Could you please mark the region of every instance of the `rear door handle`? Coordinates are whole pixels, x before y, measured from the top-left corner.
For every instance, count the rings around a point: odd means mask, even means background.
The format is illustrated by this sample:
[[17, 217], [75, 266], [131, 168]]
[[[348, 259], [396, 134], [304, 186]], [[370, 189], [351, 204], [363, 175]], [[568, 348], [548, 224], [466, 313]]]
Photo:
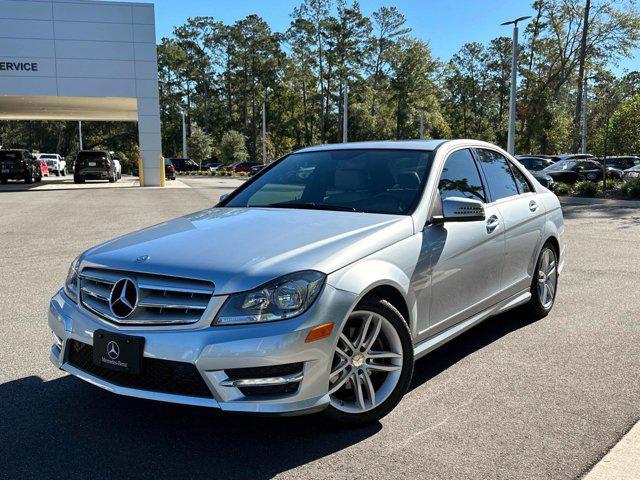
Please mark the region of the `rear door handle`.
[[500, 223], [498, 217], [495, 215], [491, 215], [487, 220], [486, 225], [487, 233], [492, 233], [498, 228]]
[[529, 208], [531, 212], [535, 212], [538, 208], [538, 205], [536, 201], [532, 200], [529, 203]]

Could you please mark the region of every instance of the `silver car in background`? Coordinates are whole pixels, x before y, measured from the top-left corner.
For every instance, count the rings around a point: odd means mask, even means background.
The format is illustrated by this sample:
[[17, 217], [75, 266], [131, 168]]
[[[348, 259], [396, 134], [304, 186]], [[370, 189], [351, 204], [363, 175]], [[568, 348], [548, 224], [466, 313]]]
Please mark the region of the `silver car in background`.
[[415, 360], [489, 317], [521, 305], [532, 317], [542, 318], [552, 309], [563, 264], [563, 217], [557, 197], [542, 186], [515, 159], [496, 146], [477, 140], [354, 143], [306, 148], [272, 163], [214, 207], [118, 238], [84, 252], [72, 263], [64, 287], [52, 298], [48, 318], [54, 341], [50, 357], [55, 366], [100, 387], [122, 395], [243, 412], [294, 414], [317, 412], [338, 422], [361, 423], [379, 420], [396, 406], [409, 387]]

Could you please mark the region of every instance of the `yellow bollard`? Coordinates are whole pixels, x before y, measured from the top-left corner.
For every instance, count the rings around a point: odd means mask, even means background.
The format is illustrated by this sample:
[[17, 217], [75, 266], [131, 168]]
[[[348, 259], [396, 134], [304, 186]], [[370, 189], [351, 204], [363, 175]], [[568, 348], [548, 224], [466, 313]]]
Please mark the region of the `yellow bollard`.
[[140, 155], [137, 155], [137, 159], [139, 171], [139, 182], [141, 187], [145, 186], [144, 185], [144, 174], [143, 170], [142, 159]]

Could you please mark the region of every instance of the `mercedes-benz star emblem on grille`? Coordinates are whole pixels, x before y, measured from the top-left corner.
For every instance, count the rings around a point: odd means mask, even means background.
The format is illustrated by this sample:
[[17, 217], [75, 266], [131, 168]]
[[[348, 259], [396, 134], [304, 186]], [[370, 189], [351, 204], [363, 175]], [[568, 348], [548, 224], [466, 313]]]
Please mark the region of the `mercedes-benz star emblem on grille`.
[[122, 278], [116, 282], [112, 289], [110, 296], [109, 303], [112, 313], [119, 318], [126, 318], [135, 310], [138, 300], [138, 289], [134, 282], [130, 279], [126, 278]]
[[116, 360], [119, 356], [119, 345], [114, 341], [110, 341], [107, 345], [107, 352], [108, 356], [113, 360]]

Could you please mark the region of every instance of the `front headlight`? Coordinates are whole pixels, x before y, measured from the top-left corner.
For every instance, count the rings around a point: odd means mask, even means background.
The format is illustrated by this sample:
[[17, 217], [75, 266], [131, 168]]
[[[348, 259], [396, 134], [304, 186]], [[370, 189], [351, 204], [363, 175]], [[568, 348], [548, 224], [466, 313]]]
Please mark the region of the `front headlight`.
[[78, 299], [77, 285], [78, 283], [78, 272], [79, 258], [81, 257], [76, 257], [70, 266], [68, 272], [64, 285], [64, 290], [68, 297], [77, 303]]
[[232, 325], [237, 324], [260, 323], [288, 319], [304, 313], [313, 303], [320, 293], [326, 277], [323, 273], [315, 271], [303, 271], [284, 276], [263, 285], [254, 290], [231, 295], [225, 302], [212, 325]]

